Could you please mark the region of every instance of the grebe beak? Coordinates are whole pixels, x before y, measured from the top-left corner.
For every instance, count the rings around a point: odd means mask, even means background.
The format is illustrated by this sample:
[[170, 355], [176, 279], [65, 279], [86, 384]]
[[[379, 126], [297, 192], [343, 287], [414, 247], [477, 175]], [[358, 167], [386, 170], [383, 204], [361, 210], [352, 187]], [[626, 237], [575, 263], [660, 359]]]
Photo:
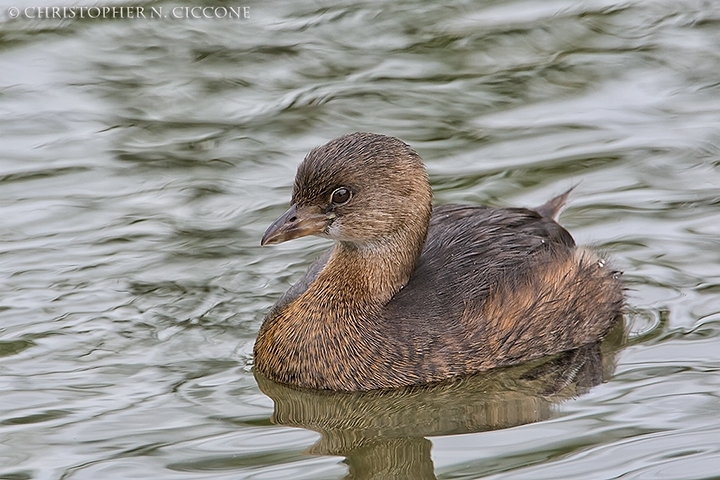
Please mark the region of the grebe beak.
[[320, 208], [309, 206], [298, 207], [294, 204], [274, 222], [270, 225], [264, 234], [261, 241], [261, 246], [281, 243], [290, 240], [310, 235], [318, 235], [324, 232], [328, 224], [328, 220], [326, 216], [320, 212]]

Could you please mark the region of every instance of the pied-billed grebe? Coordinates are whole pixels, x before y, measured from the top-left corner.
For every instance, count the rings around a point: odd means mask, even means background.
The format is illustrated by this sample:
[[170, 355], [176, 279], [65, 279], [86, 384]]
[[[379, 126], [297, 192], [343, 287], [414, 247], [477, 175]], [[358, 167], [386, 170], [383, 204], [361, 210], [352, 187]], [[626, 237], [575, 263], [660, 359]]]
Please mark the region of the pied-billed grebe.
[[290, 208], [269, 227], [261, 241], [262, 246], [316, 234], [336, 241], [277, 303], [263, 322], [254, 347], [255, 367], [264, 376], [277, 382], [308, 388], [350, 391], [380, 389], [435, 382], [492, 368], [516, 364], [595, 342], [607, 333], [620, 315], [624, 299], [618, 275], [588, 249], [576, 248], [572, 236], [553, 220], [565, 201], [567, 192], [535, 210], [461, 205], [431, 206], [432, 194], [425, 168], [417, 153], [397, 138], [369, 133], [356, 133], [340, 137], [312, 150], [298, 168]]

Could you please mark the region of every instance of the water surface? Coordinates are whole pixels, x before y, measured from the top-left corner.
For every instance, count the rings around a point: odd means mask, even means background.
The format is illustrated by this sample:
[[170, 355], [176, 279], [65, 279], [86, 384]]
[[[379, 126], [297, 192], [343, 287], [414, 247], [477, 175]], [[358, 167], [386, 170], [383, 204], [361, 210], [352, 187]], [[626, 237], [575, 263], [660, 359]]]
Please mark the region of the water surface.
[[[3, 4], [0, 42], [0, 479], [364, 478], [377, 471], [413, 478], [714, 478], [720, 471], [720, 274], [720, 4], [716, 1], [564, 1], [466, 2], [297, 2], [249, 3], [250, 19], [10, 19]], [[533, 390], [530, 379], [545, 378], [556, 370], [538, 365], [529, 378], [525, 370], [426, 392], [378, 398], [297, 396], [259, 384], [251, 372], [253, 339], [267, 309], [328, 244], [321, 239], [305, 239], [261, 250], [258, 242], [266, 226], [287, 207], [296, 166], [309, 149], [341, 134], [360, 130], [396, 135], [411, 144], [426, 161], [437, 201], [532, 206], [580, 182], [560, 220], [580, 241], [607, 252], [628, 283], [627, 346], [605, 345], [605, 355], [556, 360], [569, 369], [580, 358], [587, 380], [564, 386], [561, 376]], [[146, 5], [165, 8], [213, 4], [154, 2]]]

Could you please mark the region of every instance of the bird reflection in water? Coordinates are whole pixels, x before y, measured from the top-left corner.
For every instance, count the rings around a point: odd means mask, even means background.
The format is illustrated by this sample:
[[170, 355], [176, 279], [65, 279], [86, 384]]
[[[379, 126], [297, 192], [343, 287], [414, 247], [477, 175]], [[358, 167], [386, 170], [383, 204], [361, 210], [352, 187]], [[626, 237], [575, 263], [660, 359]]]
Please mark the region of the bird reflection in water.
[[275, 383], [255, 373], [260, 389], [274, 401], [274, 411], [271, 421], [276, 424], [309, 429], [320, 433], [322, 438], [305, 452], [311, 455], [331, 455], [344, 456], [349, 469], [348, 479], [392, 478], [423, 479], [436, 479], [431, 456], [431, 442], [425, 437], [473, 433], [501, 429], [545, 420], [553, 417], [556, 405], [585, 393], [611, 376], [615, 367], [615, 355], [623, 342], [623, 328], [621, 321], [603, 341], [523, 365], [491, 371], [452, 381], [430, 386], [419, 386], [393, 390], [349, 393], [298, 389]]

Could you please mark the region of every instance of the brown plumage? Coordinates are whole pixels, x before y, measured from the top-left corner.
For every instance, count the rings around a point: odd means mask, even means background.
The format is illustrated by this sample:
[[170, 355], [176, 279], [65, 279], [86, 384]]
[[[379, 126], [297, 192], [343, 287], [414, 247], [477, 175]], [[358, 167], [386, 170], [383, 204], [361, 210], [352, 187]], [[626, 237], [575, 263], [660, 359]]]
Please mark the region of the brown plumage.
[[569, 191], [535, 210], [516, 208], [495, 209], [481, 206], [455, 205], [431, 206], [432, 194], [422, 160], [409, 146], [396, 138], [367, 133], [345, 135], [311, 151], [297, 170], [291, 208], [267, 229], [261, 244], [277, 243], [307, 235], [319, 235], [336, 240], [335, 246], [323, 254], [271, 310], [260, 329], [254, 350], [256, 370], [271, 380], [300, 387], [349, 391], [388, 388], [435, 382], [488, 369], [520, 363], [592, 343], [605, 335], [620, 316], [624, 298], [618, 275], [588, 249], [576, 248], [572, 236], [553, 220], [564, 203]]

